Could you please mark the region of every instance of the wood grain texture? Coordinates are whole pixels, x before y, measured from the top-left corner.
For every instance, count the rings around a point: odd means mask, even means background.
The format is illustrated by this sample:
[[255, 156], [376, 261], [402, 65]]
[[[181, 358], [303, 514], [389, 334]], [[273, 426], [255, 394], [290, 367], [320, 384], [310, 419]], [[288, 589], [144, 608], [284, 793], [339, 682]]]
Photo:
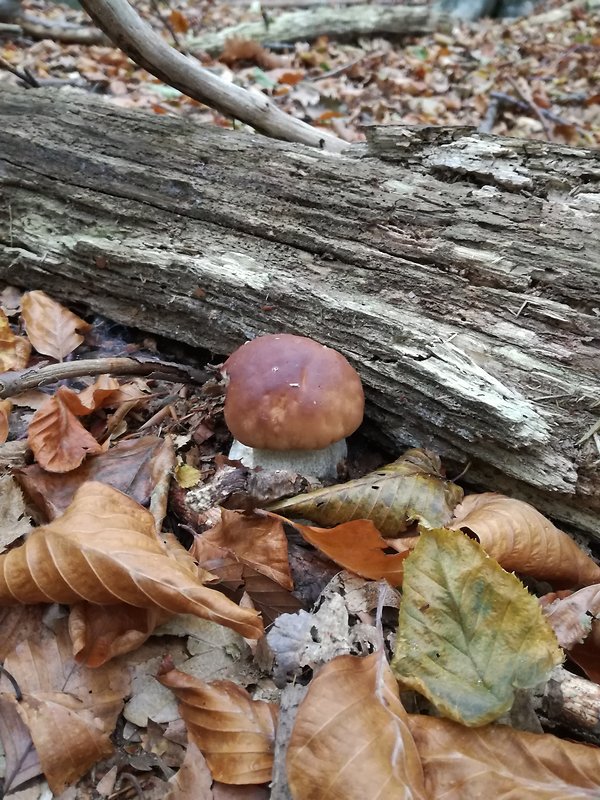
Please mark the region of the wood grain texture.
[[366, 388], [369, 422], [397, 450], [407, 445], [432, 447], [451, 465], [471, 464], [467, 476], [474, 485], [507, 492], [532, 502], [541, 510], [600, 537], [600, 455], [594, 435], [577, 444], [600, 417], [600, 152], [475, 134], [470, 128], [377, 128], [369, 130], [369, 142], [336, 155], [240, 132], [198, 126], [191, 120], [120, 110], [97, 98], [45, 90], [30, 92], [1, 89], [0, 100], [0, 278], [20, 285], [43, 289], [65, 302], [81, 301], [111, 318], [224, 354], [254, 335], [283, 330], [313, 337], [341, 351], [360, 372]]

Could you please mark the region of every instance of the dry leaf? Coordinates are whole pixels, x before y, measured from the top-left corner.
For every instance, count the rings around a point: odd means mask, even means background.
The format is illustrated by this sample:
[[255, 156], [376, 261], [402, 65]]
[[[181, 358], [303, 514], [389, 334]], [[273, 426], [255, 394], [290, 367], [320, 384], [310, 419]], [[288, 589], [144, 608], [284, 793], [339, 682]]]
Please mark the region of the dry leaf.
[[169, 781], [171, 788], [166, 800], [213, 800], [212, 783], [212, 776], [204, 757], [194, 742], [190, 741], [187, 746], [185, 758], [179, 770]]
[[8, 399], [0, 400], [0, 444], [3, 444], [7, 441], [9, 433], [9, 419], [12, 408], [12, 401]]
[[153, 435], [117, 443], [107, 451], [87, 458], [81, 466], [65, 474], [47, 472], [35, 464], [16, 470], [15, 476], [31, 502], [35, 504], [45, 520], [49, 521], [65, 511], [80, 486], [87, 481], [98, 481], [126, 493], [142, 505], [147, 505], [164, 468], [165, 451], [170, 447], [165, 440]]
[[600, 684], [600, 584], [595, 584], [563, 597], [552, 595], [540, 598], [540, 602], [561, 646], [565, 648], [570, 659], [581, 667], [590, 680]]
[[185, 15], [181, 11], [176, 9], [172, 9], [169, 15], [169, 19], [170, 23], [174, 30], [178, 33], [186, 33], [189, 29], [189, 23]]
[[421, 757], [428, 797], [449, 800], [478, 800], [489, 797], [495, 800], [596, 800], [600, 795], [600, 748], [565, 741], [549, 734], [537, 734], [516, 730], [503, 725], [487, 725], [476, 729], [468, 728], [450, 721], [427, 716], [408, 715], [408, 723]]
[[29, 341], [23, 337], [17, 336], [12, 332], [8, 319], [3, 310], [0, 310], [0, 372], [24, 369], [28, 363], [31, 352], [31, 345]]
[[530, 688], [547, 680], [553, 668], [563, 660], [563, 654], [536, 598], [530, 595], [514, 575], [506, 572], [475, 542], [460, 532], [441, 529], [422, 532], [419, 542], [406, 562], [397, 638], [392, 669], [403, 685], [424, 695], [446, 716], [469, 726], [481, 725], [498, 718], [512, 706], [516, 688]]
[[258, 42], [252, 40], [233, 37], [226, 40], [221, 54], [219, 60], [229, 66], [233, 66], [239, 63], [250, 62], [264, 69], [270, 69], [277, 68], [282, 63], [281, 59], [274, 55], [266, 49]]
[[272, 504], [268, 508], [288, 516], [302, 517], [323, 525], [334, 525], [352, 520], [369, 519], [383, 536], [393, 537], [405, 531], [413, 521], [418, 521], [427, 527], [441, 527], [451, 519], [453, 509], [463, 496], [462, 489], [443, 477], [439, 457], [427, 451], [409, 450], [400, 459], [361, 478], [301, 495]]
[[108, 375], [99, 375], [95, 382], [80, 392], [77, 396], [79, 402], [83, 408], [88, 409], [83, 413], [90, 413], [111, 404], [116, 394], [120, 387], [118, 381], [114, 378]]
[[23, 495], [20, 488], [11, 475], [5, 475], [0, 478], [0, 552], [4, 551], [8, 545], [12, 544], [17, 539], [26, 534], [32, 529], [31, 521], [26, 510]]
[[171, 689], [180, 701], [180, 713], [187, 726], [189, 739], [195, 743], [204, 755], [214, 778], [228, 784], [259, 784], [271, 780], [277, 708], [274, 704], [259, 700], [253, 700], [247, 692], [231, 681], [216, 681], [209, 684], [175, 669], [159, 674], [160, 682]]
[[73, 653], [77, 662], [92, 668], [100, 666], [115, 657], [135, 650], [144, 643], [157, 627], [168, 619], [171, 615], [156, 608], [137, 608], [128, 605], [106, 606], [93, 605], [88, 603], [78, 603], [71, 607], [69, 618], [69, 631], [73, 645]]
[[293, 590], [293, 582], [291, 576], [288, 558], [288, 545], [281, 521], [276, 515], [245, 515], [235, 511], [221, 509], [221, 523], [195, 539], [197, 544], [210, 544], [227, 551], [233, 555], [237, 561], [249, 566], [289, 590]]
[[39, 629], [43, 614], [48, 608], [42, 605], [20, 606], [0, 608], [0, 629], [2, 633], [0, 637], [0, 663], [5, 661], [6, 657], [13, 651], [18, 643], [33, 636]]
[[341, 656], [328, 663], [311, 682], [307, 694], [299, 707], [289, 744], [287, 756], [288, 783], [294, 800], [313, 798], [321, 800], [425, 800], [426, 796], [419, 754], [407, 725], [407, 715], [400, 701], [397, 685], [382, 653], [378, 652], [366, 657]]
[[363, 577], [377, 580], [384, 579], [394, 586], [402, 585], [403, 563], [409, 552], [388, 554], [384, 551], [389, 547], [386, 540], [382, 538], [372, 522], [365, 520], [357, 520], [339, 525], [330, 529], [313, 527], [285, 520], [300, 532], [303, 538], [342, 567]]
[[558, 529], [534, 508], [525, 502], [494, 493], [467, 495], [455, 511], [455, 516], [449, 527], [462, 530], [468, 529], [476, 535], [485, 551], [505, 569], [548, 581], [556, 587], [570, 587], [600, 582], [600, 567], [582, 551], [568, 535]]
[[21, 643], [5, 662], [5, 667], [19, 684], [24, 698], [15, 706], [21, 718], [29, 729], [45, 776], [53, 792], [57, 795], [82, 775], [97, 761], [108, 756], [114, 750], [110, 738], [129, 688], [128, 672], [119, 665], [107, 665], [97, 671], [80, 668], [73, 662], [68, 634], [63, 619], [54, 631], [43, 627], [37, 637]]
[[3, 788], [7, 795], [26, 782], [41, 774], [42, 768], [28, 729], [19, 715], [14, 697], [0, 693], [0, 737], [5, 755], [4, 783]]
[[28, 337], [34, 347], [39, 353], [50, 356], [61, 361], [81, 344], [85, 338], [80, 334], [87, 332], [91, 326], [41, 291], [32, 291], [24, 294], [21, 309]]
[[93, 482], [82, 485], [65, 514], [52, 522], [35, 530], [23, 545], [0, 557], [0, 604], [51, 602], [74, 604], [83, 600], [100, 605], [125, 604], [177, 613], [191, 613], [233, 628], [248, 638], [258, 638], [262, 632], [262, 625], [256, 613], [239, 607], [220, 593], [206, 587], [173, 557], [156, 535], [153, 516], [133, 500], [108, 486]]
[[178, 484], [182, 488], [190, 488], [197, 485], [200, 481], [203, 473], [198, 469], [187, 464], [179, 464], [175, 471], [175, 478]]
[[51, 472], [63, 473], [75, 469], [80, 465], [87, 454], [102, 453], [102, 447], [77, 419], [76, 414], [85, 414], [89, 413], [85, 407], [80, 405], [76, 394], [65, 387], [60, 387], [54, 397], [49, 397], [45, 404], [35, 413], [30, 423], [28, 433], [28, 443], [38, 463], [42, 468]]

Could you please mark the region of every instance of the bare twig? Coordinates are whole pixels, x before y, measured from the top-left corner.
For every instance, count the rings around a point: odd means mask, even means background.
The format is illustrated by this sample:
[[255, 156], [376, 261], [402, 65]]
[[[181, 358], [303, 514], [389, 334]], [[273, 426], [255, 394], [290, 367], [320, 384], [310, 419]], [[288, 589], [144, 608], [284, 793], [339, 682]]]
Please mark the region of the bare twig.
[[182, 46], [182, 43], [173, 27], [170, 23], [168, 17], [163, 17], [162, 13], [157, 0], [150, 0], [150, 3], [157, 18], [165, 27], [171, 36], [177, 49], [181, 52], [185, 52], [186, 48]]
[[166, 362], [143, 360], [131, 358], [102, 358], [100, 359], [87, 359], [32, 368], [20, 372], [0, 374], [0, 400], [17, 395], [27, 390], [47, 385], [66, 378], [107, 374], [116, 375], [142, 375], [156, 379], [175, 381], [185, 380], [200, 383], [205, 382], [209, 377], [207, 373], [183, 365], [171, 364]]
[[521, 99], [534, 114], [540, 122], [548, 140], [553, 141], [553, 135], [542, 112], [529, 93], [520, 87], [515, 80], [507, 76], [507, 80]]
[[[525, 111], [531, 110], [529, 104], [510, 95], [500, 92], [491, 92], [489, 97], [499, 102], [500, 106], [506, 105], [515, 107]], [[558, 124], [576, 127], [579, 131], [583, 130], [577, 124], [567, 120], [548, 109], [543, 109], [538, 107], [541, 114], [550, 121]]]
[[7, 71], [14, 75], [25, 84], [35, 88], [39, 88], [39, 83], [31, 73], [27, 70], [22, 71], [13, 66], [7, 61], [4, 58], [0, 57], [0, 69]]
[[22, 697], [22, 693], [18, 683], [14, 677], [4, 666], [0, 666], [0, 673], [4, 675], [8, 680], [11, 684], [15, 692], [15, 696], [17, 701], [21, 701]]
[[491, 97], [486, 114], [478, 128], [478, 133], [491, 133], [495, 124], [500, 111], [500, 103], [499, 99], [495, 97]]
[[82, 5], [99, 27], [136, 63], [164, 82], [178, 89], [188, 96], [211, 107], [228, 116], [241, 121], [270, 136], [287, 141], [298, 142], [333, 152], [342, 152], [348, 145], [330, 133], [315, 128], [281, 111], [272, 100], [265, 96], [257, 96], [238, 86], [226, 83], [218, 77], [201, 67], [197, 61], [173, 49], [144, 22], [126, 0], [82, 0]]

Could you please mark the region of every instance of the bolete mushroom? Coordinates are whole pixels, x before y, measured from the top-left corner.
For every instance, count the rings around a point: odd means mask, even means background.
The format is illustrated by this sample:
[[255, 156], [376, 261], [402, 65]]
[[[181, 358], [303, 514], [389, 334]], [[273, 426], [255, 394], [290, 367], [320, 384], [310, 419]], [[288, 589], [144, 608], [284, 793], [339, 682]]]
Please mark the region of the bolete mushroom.
[[225, 362], [221, 372], [228, 378], [225, 405], [225, 420], [235, 440], [230, 455], [250, 468], [257, 466], [272, 470], [284, 469], [321, 479], [336, 479], [347, 454], [345, 437], [354, 432], [362, 422], [364, 410], [364, 395], [359, 375], [341, 354], [308, 338], [289, 334], [264, 335], [242, 345]]

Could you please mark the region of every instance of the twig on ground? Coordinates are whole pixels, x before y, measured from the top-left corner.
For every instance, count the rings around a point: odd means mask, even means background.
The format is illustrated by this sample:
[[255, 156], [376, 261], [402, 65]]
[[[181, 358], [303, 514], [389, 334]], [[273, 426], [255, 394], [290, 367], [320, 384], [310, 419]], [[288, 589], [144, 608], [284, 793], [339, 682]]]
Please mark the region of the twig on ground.
[[490, 100], [486, 114], [484, 118], [478, 127], [478, 132], [487, 134], [491, 133], [496, 122], [500, 112], [501, 102], [498, 97], [490, 96]]
[[171, 364], [167, 362], [144, 360], [133, 358], [102, 358], [98, 359], [89, 359], [30, 368], [20, 372], [0, 374], [0, 399], [15, 396], [27, 390], [47, 385], [66, 378], [103, 375], [143, 375], [150, 378], [172, 381], [192, 381], [196, 383], [204, 383], [209, 377], [208, 373], [183, 365]]
[[0, 57], [0, 69], [7, 71], [14, 75], [25, 84], [34, 88], [39, 88], [40, 85], [36, 78], [27, 70], [20, 70], [13, 66], [7, 61], [4, 58]]
[[[496, 120], [495, 118], [492, 122], [492, 116], [494, 109], [498, 115], [504, 106], [511, 106], [523, 111], [530, 111], [531, 107], [529, 103], [502, 92], [490, 92], [490, 103], [488, 110], [484, 119], [478, 128], [478, 133], [490, 133]], [[561, 125], [573, 127], [582, 132], [581, 126], [569, 121], [547, 109], [538, 108], [539, 112], [551, 122]]]
[[535, 115], [540, 122], [548, 140], [553, 141], [553, 134], [547, 123], [546, 119], [542, 112], [529, 93], [529, 92], [521, 88], [511, 77], [507, 77], [507, 81], [513, 88], [520, 98]]
[[177, 49], [181, 52], [186, 52], [187, 48], [184, 47], [176, 32], [167, 17], [163, 17], [162, 13], [157, 0], [150, 0], [150, 3], [156, 16], [160, 22], [167, 30], [171, 36]]

